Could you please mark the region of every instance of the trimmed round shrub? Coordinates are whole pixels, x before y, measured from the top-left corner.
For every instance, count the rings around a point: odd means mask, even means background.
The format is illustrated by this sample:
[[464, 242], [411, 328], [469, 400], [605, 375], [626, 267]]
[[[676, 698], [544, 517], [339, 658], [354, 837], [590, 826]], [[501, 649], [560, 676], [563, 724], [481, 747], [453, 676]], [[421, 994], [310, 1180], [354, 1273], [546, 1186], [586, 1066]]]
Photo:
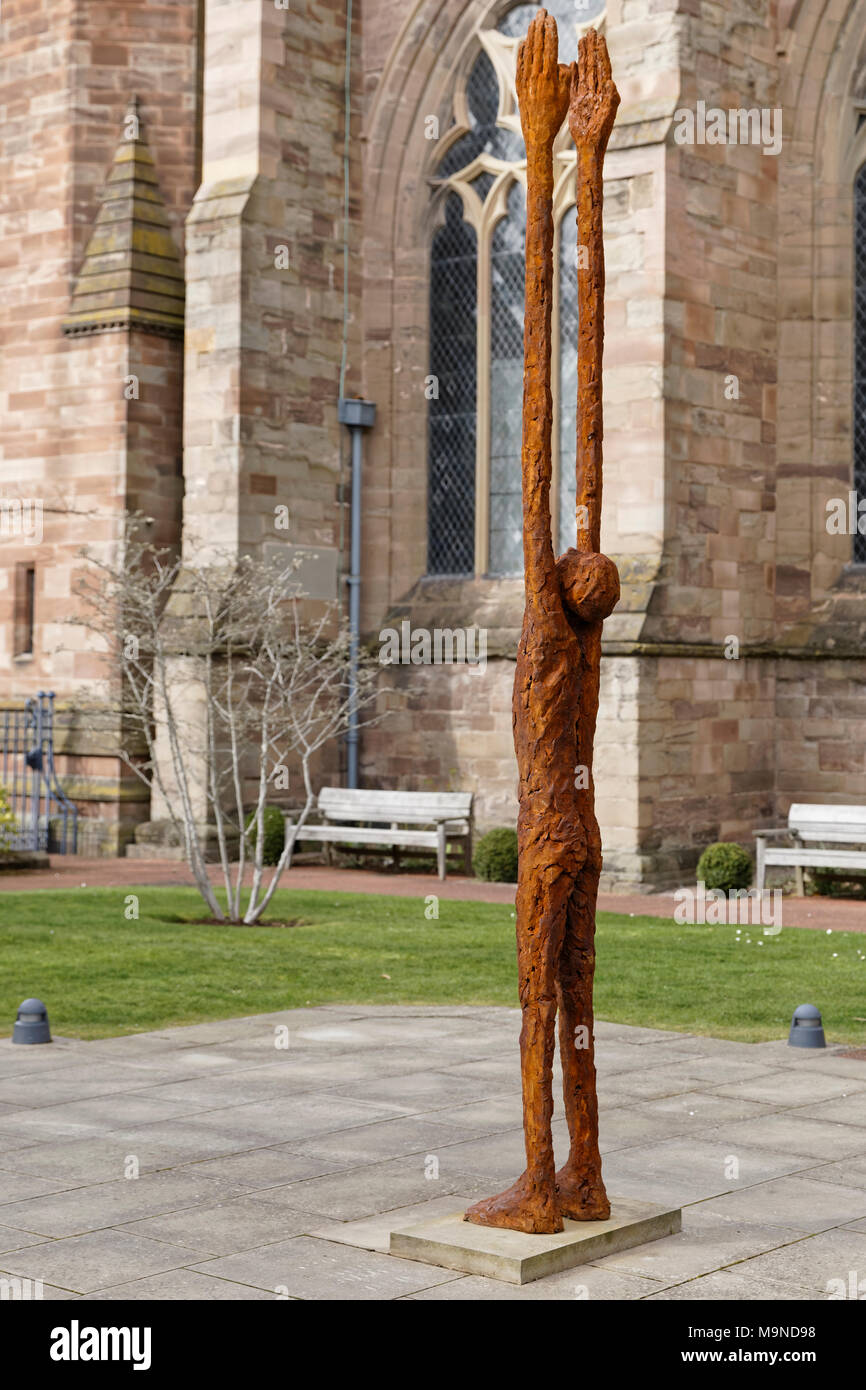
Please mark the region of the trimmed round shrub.
[[703, 881], [708, 889], [717, 889], [727, 893], [733, 890], [748, 889], [752, 883], [753, 867], [751, 856], [738, 844], [726, 842], [719, 842], [710, 845], [703, 852], [697, 865], [697, 881]]
[[0, 852], [9, 849], [16, 826], [14, 814], [9, 803], [8, 794], [5, 787], [0, 784]]
[[[263, 863], [269, 866], [277, 865], [285, 844], [285, 823], [282, 809], [273, 805], [266, 805], [263, 814], [264, 842]], [[255, 823], [255, 813], [251, 812], [246, 819], [247, 838], [251, 853], [255, 854], [257, 835], [257, 829]]]
[[480, 839], [473, 854], [473, 867], [476, 877], [486, 881], [511, 883], [517, 881], [518, 853], [517, 835], [516, 830], [506, 827], [492, 829]]

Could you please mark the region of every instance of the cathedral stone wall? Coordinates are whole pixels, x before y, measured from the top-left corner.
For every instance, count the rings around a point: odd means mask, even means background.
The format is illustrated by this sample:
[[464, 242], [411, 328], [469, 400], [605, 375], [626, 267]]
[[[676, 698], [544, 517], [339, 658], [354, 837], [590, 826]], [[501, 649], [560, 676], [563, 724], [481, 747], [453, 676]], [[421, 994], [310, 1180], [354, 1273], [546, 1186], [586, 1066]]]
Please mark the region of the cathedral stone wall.
[[[147, 812], [140, 785], [116, 758], [120, 733], [111, 709], [113, 676], [84, 630], [68, 624], [78, 608], [74, 588], [82, 570], [79, 551], [86, 545], [106, 556], [117, 542], [119, 514], [136, 505], [154, 515], [161, 540], [177, 539], [179, 522], [181, 379], [179, 345], [132, 331], [69, 338], [62, 332], [74, 285], [131, 97], [136, 94], [158, 169], [162, 195], [177, 240], [195, 185], [195, 0], [183, 0], [146, 16], [132, 0], [112, 6], [110, 27], [100, 0], [21, 0], [3, 5], [0, 57], [0, 105], [5, 113], [0, 141], [0, 239], [3, 264], [0, 497], [37, 500], [42, 510], [40, 534], [0, 539], [0, 701], [13, 706], [42, 688], [58, 692], [58, 769], [83, 812], [82, 848], [113, 853]], [[15, 566], [35, 565], [35, 629], [32, 658], [15, 654]], [[126, 397], [131, 374], [141, 381], [138, 400]]]
[[[85, 842], [112, 853], [157, 806], [121, 769], [111, 672], [81, 628], [69, 627], [82, 542], [110, 554], [125, 507], [152, 515], [155, 537], [182, 546], [187, 560], [288, 546], [316, 553], [306, 573], [316, 602], [346, 596], [348, 435], [336, 418], [343, 360], [346, 392], [376, 401], [377, 424], [364, 440], [362, 625], [374, 651], [385, 626], [484, 629], [489, 644], [485, 669], [424, 665], [383, 669], [388, 717], [362, 734], [362, 771], [368, 785], [473, 790], [479, 828], [515, 822], [517, 797], [509, 704], [523, 599], [517, 579], [427, 577], [429, 286], [437, 141], [450, 129], [458, 93], [479, 49], [478, 26], [496, 26], [508, 0], [363, 0], [355, 6], [351, 52], [348, 227], [344, 224], [345, 6], [342, 0], [294, 0], [288, 9], [254, 0], [116, 1], [68, 0], [5, 0], [0, 65], [0, 253], [3, 263], [0, 494], [43, 500], [42, 535], [0, 541], [0, 703], [14, 704], [41, 688], [58, 690], [60, 771], [91, 822]], [[827, 528], [827, 501], [845, 496], [852, 480], [853, 180], [866, 155], [866, 15], [857, 0], [608, 0], [604, 19], [622, 103], [606, 163], [605, 499], [602, 544], [620, 566], [623, 599], [606, 625], [595, 771], [608, 886], [677, 882], [711, 838], [751, 841], [754, 826], [784, 816], [792, 799], [859, 800], [865, 795], [862, 745], [866, 570], [852, 564], [851, 536]], [[135, 97], [186, 285], [185, 342], [135, 329], [69, 336], [63, 329], [130, 97]], [[682, 115], [703, 106], [782, 119], [780, 152], [738, 139], [678, 138]], [[36, 562], [36, 644], [32, 658], [17, 653], [20, 566]], [[321, 776], [340, 778], [336, 746]], [[348, 300], [342, 286], [348, 240]]]

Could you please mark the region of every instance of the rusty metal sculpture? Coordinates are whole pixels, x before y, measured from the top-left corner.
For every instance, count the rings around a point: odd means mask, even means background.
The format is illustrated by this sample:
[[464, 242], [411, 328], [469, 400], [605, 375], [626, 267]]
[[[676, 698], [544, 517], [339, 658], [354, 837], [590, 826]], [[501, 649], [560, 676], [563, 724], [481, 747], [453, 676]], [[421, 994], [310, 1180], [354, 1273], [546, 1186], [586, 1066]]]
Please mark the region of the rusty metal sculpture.
[[[522, 463], [525, 611], [517, 659], [513, 701], [514, 738], [519, 772], [519, 866], [516, 905], [519, 988], [523, 1019], [520, 1039], [526, 1170], [508, 1191], [474, 1205], [464, 1216], [468, 1222], [534, 1233], [561, 1232], [563, 1217], [584, 1221], [603, 1219], [611, 1212], [601, 1175], [593, 1038], [593, 1003], [595, 912], [601, 861], [601, 840], [594, 809], [592, 762], [598, 699], [602, 623], [619, 599], [619, 578], [614, 562], [599, 553], [602, 488], [602, 376], [604, 269], [602, 234], [603, 160], [619, 102], [604, 38], [591, 29], [580, 42], [578, 64], [559, 65], [556, 22], [542, 10], [532, 23], [518, 54], [517, 89], [527, 157], [527, 210]], [[578, 275], [577, 547], [555, 559], [551, 531], [551, 307], [553, 283], [553, 144], [566, 116], [577, 148], [578, 246], [586, 249], [586, 266]], [[565, 1166], [556, 1173], [551, 1133], [553, 1060], [557, 1009], [565, 1107], [571, 1147]]]

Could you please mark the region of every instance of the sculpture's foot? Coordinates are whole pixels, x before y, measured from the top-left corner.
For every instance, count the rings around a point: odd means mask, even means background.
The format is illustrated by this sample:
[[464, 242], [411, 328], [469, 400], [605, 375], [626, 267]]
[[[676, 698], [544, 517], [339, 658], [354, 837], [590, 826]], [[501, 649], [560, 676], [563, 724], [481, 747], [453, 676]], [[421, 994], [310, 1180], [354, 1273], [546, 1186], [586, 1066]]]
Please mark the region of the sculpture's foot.
[[533, 1183], [525, 1172], [513, 1186], [503, 1193], [475, 1204], [464, 1215], [464, 1220], [479, 1225], [510, 1229], [533, 1234], [553, 1234], [563, 1231], [563, 1224], [553, 1184], [549, 1186]]
[[556, 1175], [556, 1186], [557, 1198], [562, 1215], [570, 1220], [583, 1221], [604, 1220], [609, 1218], [611, 1209], [601, 1177], [588, 1177], [585, 1173], [566, 1164]]

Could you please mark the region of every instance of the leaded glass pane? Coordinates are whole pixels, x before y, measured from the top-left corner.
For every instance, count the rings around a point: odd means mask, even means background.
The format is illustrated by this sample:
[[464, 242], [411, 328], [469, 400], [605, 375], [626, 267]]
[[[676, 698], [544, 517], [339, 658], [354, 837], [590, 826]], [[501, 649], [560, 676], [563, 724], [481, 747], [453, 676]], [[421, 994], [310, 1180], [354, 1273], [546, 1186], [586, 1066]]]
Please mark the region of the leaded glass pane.
[[428, 421], [428, 574], [473, 574], [474, 568], [476, 437], [476, 380], [477, 253], [475, 232], [463, 221], [462, 201], [454, 194], [447, 201], [445, 225], [436, 231], [432, 244], [430, 298], [430, 373], [438, 384], [438, 398], [430, 399]]
[[[556, 19], [559, 39], [559, 58], [564, 64], [577, 60], [578, 26], [585, 26], [600, 15], [605, 8], [606, 0], [546, 0], [544, 8]], [[521, 4], [508, 12], [498, 24], [499, 31], [509, 37], [524, 37], [532, 20], [542, 6], [534, 4]]]
[[[853, 465], [854, 487], [859, 498], [866, 496], [866, 164], [858, 173], [855, 183], [855, 328], [853, 424]], [[854, 535], [853, 554], [855, 563], [866, 564], [866, 536]]]
[[524, 156], [523, 138], [515, 132], [496, 126], [499, 101], [499, 88], [495, 70], [486, 53], [482, 51], [474, 63], [467, 84], [467, 103], [469, 111], [470, 131], [459, 139], [446, 153], [436, 171], [438, 178], [447, 178], [465, 168], [479, 155], [485, 152], [496, 158], [511, 162], [523, 160]]
[[575, 545], [576, 537], [575, 507], [576, 503], [576, 479], [575, 464], [576, 442], [577, 355], [578, 300], [577, 295], [577, 232], [576, 209], [572, 206], [564, 213], [560, 226], [559, 275], [559, 522], [558, 549], [560, 553]]
[[507, 215], [498, 223], [492, 239], [491, 254], [490, 490], [489, 571], [497, 576], [522, 573], [521, 427], [523, 360], [523, 326], [525, 259], [525, 194], [521, 183], [515, 182], [508, 196]]

